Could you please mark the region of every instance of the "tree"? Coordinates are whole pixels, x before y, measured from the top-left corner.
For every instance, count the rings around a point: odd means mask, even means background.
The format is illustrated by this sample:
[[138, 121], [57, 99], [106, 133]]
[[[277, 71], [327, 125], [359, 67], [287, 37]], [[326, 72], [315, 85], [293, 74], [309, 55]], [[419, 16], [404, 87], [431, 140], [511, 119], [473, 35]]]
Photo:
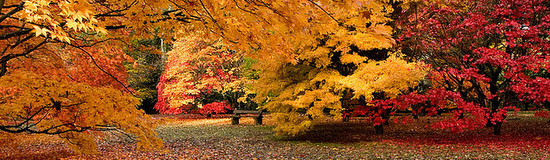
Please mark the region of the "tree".
[[[494, 134], [500, 134], [502, 124], [507, 115], [506, 111], [519, 106], [527, 106], [531, 110], [541, 108], [549, 99], [548, 89], [550, 82], [547, 75], [549, 64], [550, 39], [549, 33], [550, 21], [548, 1], [542, 0], [528, 1], [508, 0], [502, 1], [483, 0], [479, 1], [451, 1], [443, 3], [418, 3], [409, 9], [403, 11], [405, 16], [400, 18], [399, 22], [401, 30], [399, 41], [404, 51], [410, 58], [422, 60], [434, 67], [430, 77], [435, 89], [441, 88], [458, 95], [464, 102], [451, 104], [458, 107], [449, 121], [458, 122], [454, 125], [440, 126], [444, 128], [479, 128], [485, 124], [494, 126]], [[476, 120], [474, 127], [467, 121], [468, 117]], [[434, 105], [431, 110], [437, 110], [444, 106]]]
[[242, 59], [239, 54], [227, 49], [220, 41], [210, 41], [191, 35], [175, 42], [174, 50], [167, 53], [167, 63], [165, 71], [158, 86], [159, 92], [159, 102], [154, 107], [162, 113], [170, 113], [175, 114], [185, 112], [194, 109], [200, 109], [200, 112], [206, 114], [219, 113], [223, 113], [232, 108], [238, 108], [239, 103], [238, 100], [246, 91], [246, 85], [251, 82], [243, 76], [241, 69]]
[[19, 71], [8, 74], [0, 79], [0, 83], [4, 92], [0, 98], [2, 109], [0, 113], [0, 130], [9, 133], [34, 133], [60, 135], [76, 152], [91, 153], [96, 151], [94, 139], [92, 134], [97, 134], [101, 131], [119, 131], [138, 137], [138, 148], [151, 149], [162, 145], [162, 141], [156, 137], [152, 123], [145, 120], [149, 119], [143, 112], [134, 107], [140, 102], [131, 95], [125, 94], [118, 90], [110, 88], [96, 87], [80, 83], [75, 83], [67, 80], [54, 77], [47, 77], [26, 71]]
[[[105, 21], [101, 19], [107, 17], [116, 12], [126, 11], [129, 9], [113, 10], [108, 7], [119, 7], [110, 4], [118, 4], [107, 1], [30, 0], [26, 1], [10, 1], [0, 0], [0, 49], [0, 89], [2, 93], [0, 97], [0, 134], [21, 133], [53, 134], [61, 136], [76, 152], [92, 153], [96, 150], [92, 134], [98, 134], [102, 131], [120, 131], [138, 139], [138, 148], [147, 149], [154, 149], [162, 146], [162, 141], [157, 137], [149, 117], [135, 107], [139, 102], [129, 94], [133, 92], [125, 83], [127, 75], [122, 63], [129, 60], [118, 47], [118, 41], [112, 41], [115, 37], [123, 35], [124, 31], [115, 32], [120, 34], [106, 35], [107, 28], [117, 28], [109, 25], [118, 23], [120, 17]], [[128, 3], [117, 3], [123, 5]]]
[[[180, 12], [187, 17], [193, 17], [185, 31], [202, 30], [203, 37], [216, 39], [222, 37], [230, 49], [243, 52], [247, 55], [258, 60], [254, 68], [261, 70], [259, 78], [254, 87], [257, 94], [256, 100], [265, 104], [262, 108], [268, 109], [272, 114], [278, 123], [276, 130], [278, 134], [293, 135], [303, 133], [318, 120], [327, 117], [341, 118], [342, 107], [341, 102], [342, 95], [345, 90], [353, 91], [361, 86], [370, 85], [378, 78], [368, 78], [368, 76], [379, 77], [388, 76], [382, 71], [369, 71], [364, 68], [378, 64], [383, 64], [388, 57], [392, 57], [388, 62], [398, 62], [402, 64], [401, 69], [411, 69], [411, 77], [403, 78], [404, 82], [397, 86], [383, 86], [357, 92], [356, 98], [365, 97], [364, 102], [370, 102], [372, 92], [382, 92], [387, 91], [393, 93], [397, 90], [404, 90], [415, 85], [416, 80], [424, 74], [412, 64], [408, 64], [404, 61], [400, 61], [397, 55], [388, 51], [395, 43], [391, 36], [393, 30], [387, 23], [391, 22], [392, 3], [385, 1], [331, 1], [327, 0], [315, 1], [281, 1], [277, 0], [265, 1], [225, 1], [198, 0], [194, 1], [172, 2], [173, 10]], [[376, 72], [382, 75], [369, 75]]]
[[383, 125], [387, 123], [391, 115], [398, 111], [403, 111], [407, 109], [403, 108], [398, 108], [392, 107], [391, 103], [386, 102], [387, 99], [394, 99], [409, 91], [410, 88], [417, 86], [419, 81], [424, 79], [427, 73], [427, 67], [420, 63], [410, 63], [402, 59], [392, 56], [383, 61], [361, 64], [355, 72], [355, 73], [342, 79], [341, 82], [344, 87], [354, 90], [354, 98], [358, 99], [362, 102], [362, 106], [358, 108], [349, 108], [356, 112], [361, 112], [361, 115], [369, 117], [372, 121], [378, 134], [383, 134]]

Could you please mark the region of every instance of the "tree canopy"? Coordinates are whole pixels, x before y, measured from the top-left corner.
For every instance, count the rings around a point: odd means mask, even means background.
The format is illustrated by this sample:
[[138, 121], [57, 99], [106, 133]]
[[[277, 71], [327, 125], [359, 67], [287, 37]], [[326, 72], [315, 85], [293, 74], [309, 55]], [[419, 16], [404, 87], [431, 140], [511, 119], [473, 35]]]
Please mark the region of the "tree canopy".
[[511, 0], [501, 1], [483, 0], [481, 1], [450, 1], [444, 4], [430, 3], [418, 3], [412, 8], [398, 21], [402, 29], [399, 40], [404, 51], [412, 58], [421, 60], [432, 65], [433, 70], [430, 74], [430, 79], [434, 85], [434, 89], [441, 88], [451, 92], [469, 104], [457, 104], [458, 110], [455, 114], [464, 116], [456, 116], [443, 128], [471, 128], [470, 121], [478, 127], [486, 126], [484, 124], [495, 125], [494, 134], [500, 134], [500, 127], [506, 116], [506, 111], [518, 107], [528, 110], [536, 110], [542, 108], [549, 99], [548, 89], [550, 81], [548, 75], [550, 43], [549, 35], [550, 23], [548, 1], [521, 1]]
[[0, 41], [0, 89], [2, 93], [0, 97], [0, 134], [23, 133], [35, 133], [60, 135], [76, 152], [92, 153], [96, 151], [94, 137], [105, 131], [113, 131], [128, 135], [137, 139], [138, 148], [145, 149], [159, 149], [163, 144], [154, 131], [153, 121], [142, 111], [135, 108], [139, 101], [132, 95], [134, 91], [128, 87], [126, 81], [127, 75], [123, 63], [133, 60], [122, 53], [123, 40], [116, 37], [123, 37], [129, 30], [118, 30], [108, 34], [109, 25], [119, 25], [120, 17], [108, 21], [102, 18], [118, 11], [111, 8], [113, 3], [105, 1], [77, 1], [55, 0], [8, 1], [2, 0], [0, 4], [0, 28], [1, 32]]

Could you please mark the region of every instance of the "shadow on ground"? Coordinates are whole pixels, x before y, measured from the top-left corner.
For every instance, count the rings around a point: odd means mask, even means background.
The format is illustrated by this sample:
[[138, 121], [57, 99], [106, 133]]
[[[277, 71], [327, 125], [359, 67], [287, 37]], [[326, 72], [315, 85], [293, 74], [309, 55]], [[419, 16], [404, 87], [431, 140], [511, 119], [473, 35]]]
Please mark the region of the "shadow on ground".
[[419, 144], [428, 145], [489, 145], [515, 147], [513, 146], [544, 147], [550, 146], [550, 123], [545, 119], [529, 117], [509, 117], [503, 126], [502, 131], [502, 135], [492, 135], [492, 128], [489, 127], [455, 133], [448, 131], [429, 128], [431, 122], [435, 122], [439, 120], [435, 118], [427, 118], [415, 121], [408, 124], [400, 124], [392, 123], [384, 127], [384, 135], [375, 134], [374, 128], [371, 123], [363, 121], [357, 120], [349, 122], [329, 122], [317, 125], [310, 131], [302, 135], [292, 138], [286, 139], [292, 141], [306, 141], [316, 143], [337, 143], [342, 144], [368, 142], [388, 142], [417, 145]]

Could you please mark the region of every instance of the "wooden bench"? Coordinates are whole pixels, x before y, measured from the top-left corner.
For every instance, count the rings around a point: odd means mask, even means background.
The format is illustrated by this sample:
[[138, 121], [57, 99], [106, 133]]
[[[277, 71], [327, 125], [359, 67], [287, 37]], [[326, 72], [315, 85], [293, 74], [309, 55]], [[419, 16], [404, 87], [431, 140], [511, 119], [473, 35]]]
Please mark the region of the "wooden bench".
[[232, 125], [236, 125], [239, 124], [239, 119], [242, 117], [254, 117], [255, 123], [257, 125], [261, 125], [262, 123], [262, 118], [263, 118], [262, 113], [263, 111], [244, 110], [243, 110], [235, 110], [233, 111], [234, 115], [232, 117]]

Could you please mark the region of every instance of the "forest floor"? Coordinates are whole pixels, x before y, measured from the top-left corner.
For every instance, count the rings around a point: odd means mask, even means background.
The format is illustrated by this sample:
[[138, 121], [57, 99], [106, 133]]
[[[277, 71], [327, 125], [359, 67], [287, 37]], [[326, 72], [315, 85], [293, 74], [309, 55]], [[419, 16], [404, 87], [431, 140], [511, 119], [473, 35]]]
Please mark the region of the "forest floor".
[[547, 119], [533, 118], [531, 113], [523, 113], [516, 116], [509, 116], [503, 126], [502, 135], [498, 136], [492, 135], [492, 128], [486, 128], [458, 133], [427, 128], [425, 126], [439, 118], [425, 117], [405, 125], [392, 123], [385, 127], [385, 135], [376, 135], [372, 126], [360, 117], [352, 118], [351, 122], [327, 122], [316, 126], [313, 130], [302, 136], [289, 139], [275, 136], [273, 130], [274, 124], [269, 115], [264, 118], [264, 126], [253, 125], [253, 118], [241, 118], [241, 125], [230, 125], [229, 115], [219, 115], [209, 119], [194, 115], [183, 115], [175, 116], [153, 115], [154, 119], [161, 120], [162, 124], [158, 126], [157, 131], [166, 144], [162, 152], [147, 152], [136, 150], [133, 141], [120, 137], [113, 137], [108, 140], [98, 141], [99, 154], [91, 155], [82, 155], [74, 153], [57, 136], [20, 134], [16, 136], [17, 140], [13, 142], [3, 142], [0, 146], [0, 159], [550, 159], [550, 124]]

